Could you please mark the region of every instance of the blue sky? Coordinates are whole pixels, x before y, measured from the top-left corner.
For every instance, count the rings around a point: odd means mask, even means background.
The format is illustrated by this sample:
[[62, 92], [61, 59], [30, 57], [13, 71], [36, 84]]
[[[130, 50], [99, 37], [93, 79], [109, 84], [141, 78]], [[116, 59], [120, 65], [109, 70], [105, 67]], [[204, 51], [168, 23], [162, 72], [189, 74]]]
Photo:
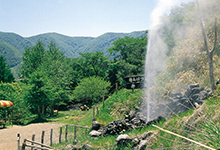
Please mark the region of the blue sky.
[[0, 0], [0, 31], [5, 32], [13, 32], [25, 37], [27, 37], [39, 34], [51, 32], [55, 32], [70, 36], [89, 36], [96, 37], [104, 33], [109, 32], [128, 32], [145, 30], [149, 29], [150, 23], [150, 15], [152, 11], [156, 6], [157, 0]]

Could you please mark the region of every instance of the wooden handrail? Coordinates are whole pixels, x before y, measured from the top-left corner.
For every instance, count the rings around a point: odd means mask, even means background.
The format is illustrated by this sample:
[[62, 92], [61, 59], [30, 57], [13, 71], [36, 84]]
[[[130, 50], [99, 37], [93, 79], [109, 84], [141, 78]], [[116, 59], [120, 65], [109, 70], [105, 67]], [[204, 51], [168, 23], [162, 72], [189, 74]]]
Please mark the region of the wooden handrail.
[[78, 125], [73, 125], [67, 124], [68, 126], [72, 126], [77, 127], [89, 129], [89, 127], [82, 126]]

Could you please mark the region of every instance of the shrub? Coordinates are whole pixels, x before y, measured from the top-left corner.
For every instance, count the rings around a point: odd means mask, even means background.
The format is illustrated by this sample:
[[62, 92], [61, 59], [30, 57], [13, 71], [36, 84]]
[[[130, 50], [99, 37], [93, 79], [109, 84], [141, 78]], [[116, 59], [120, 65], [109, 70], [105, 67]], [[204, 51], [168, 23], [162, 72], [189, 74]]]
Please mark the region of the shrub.
[[93, 76], [91, 77], [82, 79], [81, 81], [73, 92], [73, 96], [75, 101], [87, 103], [87, 104], [91, 105], [91, 104], [99, 102], [102, 98], [102, 96], [108, 93], [108, 89], [110, 85], [110, 82], [104, 81], [104, 79], [100, 77], [97, 77]]

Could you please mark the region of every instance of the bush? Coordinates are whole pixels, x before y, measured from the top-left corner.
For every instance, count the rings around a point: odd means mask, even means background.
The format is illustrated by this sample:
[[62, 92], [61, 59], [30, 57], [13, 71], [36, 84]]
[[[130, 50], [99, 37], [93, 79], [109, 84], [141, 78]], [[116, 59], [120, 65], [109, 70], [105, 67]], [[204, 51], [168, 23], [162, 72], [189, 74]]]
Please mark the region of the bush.
[[24, 124], [28, 122], [29, 117], [31, 114], [29, 110], [29, 106], [25, 100], [24, 97], [25, 85], [22, 83], [0, 83], [0, 99], [8, 100], [12, 102], [13, 103], [13, 107], [5, 108], [0, 108], [0, 119], [5, 118], [12, 120], [13, 124]]
[[97, 76], [97, 77], [94, 76], [92, 77], [82, 79], [78, 86], [76, 88], [73, 92], [73, 96], [75, 101], [80, 102], [78, 101], [83, 102], [89, 105], [99, 102], [102, 98], [102, 96], [108, 93], [108, 89], [110, 86], [110, 82], [104, 81], [104, 79], [100, 77]]

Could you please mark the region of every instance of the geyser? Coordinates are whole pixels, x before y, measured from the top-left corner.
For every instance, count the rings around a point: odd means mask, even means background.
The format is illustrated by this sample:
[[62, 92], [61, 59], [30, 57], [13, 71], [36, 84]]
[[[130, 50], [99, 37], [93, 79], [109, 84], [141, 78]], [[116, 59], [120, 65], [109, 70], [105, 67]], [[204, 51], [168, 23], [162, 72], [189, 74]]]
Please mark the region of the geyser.
[[[145, 99], [143, 103], [142, 112], [147, 118], [147, 122], [152, 120], [158, 117], [163, 115], [158, 109], [158, 103], [166, 104], [166, 98], [159, 97], [157, 94], [156, 89], [158, 90], [157, 86], [164, 86], [158, 83], [158, 76], [167, 80], [166, 82], [170, 82], [170, 89], [176, 92], [182, 88], [186, 89], [189, 84], [199, 83], [199, 78], [196, 78], [198, 72], [190, 71], [186, 70], [187, 67], [196, 66], [200, 62], [206, 61], [201, 59], [205, 56], [202, 50], [201, 42], [202, 38], [201, 29], [199, 25], [198, 12], [195, 5], [195, 1], [191, 0], [159, 0], [157, 7], [152, 13], [151, 18], [151, 24], [150, 29], [148, 33], [148, 37], [147, 52], [145, 64], [145, 81], [146, 91], [144, 95]], [[219, 9], [215, 7], [217, 6], [218, 0], [200, 0], [201, 6], [201, 10], [205, 16], [206, 20], [208, 18], [217, 12], [219, 13]], [[169, 67], [170, 70], [175, 70], [172, 73], [168, 73], [168, 66], [171, 60], [176, 63], [176, 70], [174, 68], [173, 66]], [[169, 16], [169, 13], [173, 13], [172, 16], [176, 15], [176, 19]], [[176, 13], [174, 8], [181, 8]], [[205, 20], [210, 22], [206, 24], [211, 24], [213, 21]], [[168, 96], [172, 91], [167, 91]], [[167, 35], [164, 35], [163, 31], [167, 32]], [[166, 76], [163, 76], [163, 72], [166, 72]], [[206, 72], [200, 75], [206, 76]], [[171, 41], [167, 41], [168, 38], [173, 40]], [[207, 9], [212, 7], [217, 9]], [[167, 26], [167, 30], [163, 28]], [[174, 11], [170, 12], [173, 8]], [[207, 14], [207, 10], [210, 10]]]

